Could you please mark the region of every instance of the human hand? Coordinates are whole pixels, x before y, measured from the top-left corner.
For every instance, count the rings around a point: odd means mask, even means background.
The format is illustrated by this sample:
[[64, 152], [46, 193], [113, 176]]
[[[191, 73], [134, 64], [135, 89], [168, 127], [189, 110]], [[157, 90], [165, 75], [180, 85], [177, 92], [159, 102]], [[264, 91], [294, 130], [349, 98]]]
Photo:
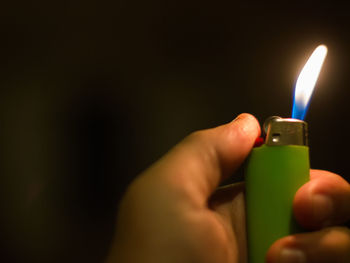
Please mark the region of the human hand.
[[[246, 251], [245, 215], [243, 184], [235, 184], [215, 191], [220, 181], [234, 172], [248, 155], [260, 130], [257, 122], [251, 115], [243, 114], [231, 123], [213, 129], [197, 132], [189, 136], [139, 177], [129, 188], [121, 204], [118, 218], [116, 238], [111, 250], [108, 262], [128, 263], [132, 262], [173, 263], [199, 262], [204, 263], [215, 262], [226, 263], [247, 262]], [[340, 223], [349, 219], [349, 185], [339, 176], [323, 171], [311, 171], [311, 181], [301, 187], [295, 197], [294, 212], [299, 222], [306, 227], [313, 229], [319, 229], [326, 224], [331, 225]], [[290, 249], [282, 253], [283, 248], [300, 248], [309, 262], [349, 262], [350, 244], [350, 235], [346, 229], [337, 227], [311, 233], [290, 236], [277, 241], [270, 249], [267, 256], [268, 262], [282, 262], [281, 254], [286, 256], [288, 262], [298, 262]], [[315, 193], [322, 193], [331, 198], [333, 209], [328, 208], [329, 216], [321, 219], [320, 213], [327, 210], [328, 205], [315, 201]], [[299, 250], [296, 255], [303, 255]], [[320, 238], [322, 242], [315, 243]]]
[[190, 262], [213, 263], [244, 262], [246, 257], [245, 224], [243, 184], [235, 185], [219, 191], [208, 201], [222, 179], [231, 175], [241, 164], [247, 156], [260, 132], [259, 124], [253, 116], [246, 114], [242, 114], [231, 123], [215, 128], [193, 133], [175, 147], [161, 159], [142, 174], [131, 184], [121, 204], [117, 222], [116, 240], [112, 247], [108, 262], [129, 263], [133, 262], [154, 263], [183, 263]]

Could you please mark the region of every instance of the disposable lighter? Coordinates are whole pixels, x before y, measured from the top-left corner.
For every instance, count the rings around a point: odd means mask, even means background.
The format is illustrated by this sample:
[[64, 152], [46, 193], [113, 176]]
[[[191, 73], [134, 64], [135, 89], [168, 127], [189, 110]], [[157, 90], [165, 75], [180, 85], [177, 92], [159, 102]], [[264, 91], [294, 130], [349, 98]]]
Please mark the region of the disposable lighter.
[[246, 171], [246, 195], [247, 217], [248, 249], [248, 253], [249, 263], [264, 263], [266, 252], [275, 241], [280, 238], [302, 230], [293, 217], [293, 210], [292, 206], [295, 193], [301, 186], [309, 180], [309, 156], [307, 123], [301, 120], [288, 118], [272, 117], [265, 122], [266, 131], [266, 136], [265, 143], [261, 146], [253, 149], [248, 160]]

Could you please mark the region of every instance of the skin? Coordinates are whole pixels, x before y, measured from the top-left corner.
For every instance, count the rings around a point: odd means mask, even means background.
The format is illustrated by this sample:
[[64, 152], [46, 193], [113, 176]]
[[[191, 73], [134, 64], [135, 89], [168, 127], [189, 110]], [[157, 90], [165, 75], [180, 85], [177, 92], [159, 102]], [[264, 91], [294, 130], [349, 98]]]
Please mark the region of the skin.
[[[107, 262], [129, 263], [133, 262], [156, 263], [170, 263], [174, 262], [189, 263], [243, 263], [247, 262], [244, 198], [244, 184], [240, 183], [217, 189], [220, 182], [235, 172], [248, 155], [260, 133], [259, 124], [253, 116], [248, 114], [241, 114], [232, 122], [215, 128], [196, 132], [187, 137], [156, 163], [138, 177], [129, 187], [121, 203], [118, 214], [115, 239], [111, 248]], [[311, 180], [299, 189], [295, 196], [293, 207], [295, 216], [301, 225], [313, 231], [306, 233], [289, 236], [276, 241], [269, 250], [266, 257], [266, 262], [350, 262], [350, 234], [348, 229], [338, 226], [350, 219], [350, 185], [338, 175], [326, 171], [312, 170], [310, 174]]]

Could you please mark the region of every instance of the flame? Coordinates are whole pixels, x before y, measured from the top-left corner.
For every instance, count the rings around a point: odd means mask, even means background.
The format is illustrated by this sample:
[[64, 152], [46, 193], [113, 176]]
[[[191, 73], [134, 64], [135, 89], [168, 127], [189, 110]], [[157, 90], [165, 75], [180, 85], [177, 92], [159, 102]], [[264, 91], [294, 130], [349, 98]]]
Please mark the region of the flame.
[[293, 107], [292, 118], [295, 118], [303, 120], [305, 116], [311, 96], [313, 91], [321, 69], [324, 61], [327, 54], [327, 47], [324, 45], [319, 45], [314, 51], [300, 73], [296, 83]]

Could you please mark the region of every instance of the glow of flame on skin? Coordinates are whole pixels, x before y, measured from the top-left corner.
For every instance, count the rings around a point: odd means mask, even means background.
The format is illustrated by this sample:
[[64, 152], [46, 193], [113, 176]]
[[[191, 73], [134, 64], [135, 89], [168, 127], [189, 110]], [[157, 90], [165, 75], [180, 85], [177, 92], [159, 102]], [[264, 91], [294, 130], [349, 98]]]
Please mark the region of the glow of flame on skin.
[[308, 105], [317, 80], [324, 61], [327, 54], [327, 47], [324, 45], [319, 45], [314, 51], [307, 62], [299, 75], [296, 83], [294, 100], [292, 118], [295, 118], [303, 120], [305, 116]]

